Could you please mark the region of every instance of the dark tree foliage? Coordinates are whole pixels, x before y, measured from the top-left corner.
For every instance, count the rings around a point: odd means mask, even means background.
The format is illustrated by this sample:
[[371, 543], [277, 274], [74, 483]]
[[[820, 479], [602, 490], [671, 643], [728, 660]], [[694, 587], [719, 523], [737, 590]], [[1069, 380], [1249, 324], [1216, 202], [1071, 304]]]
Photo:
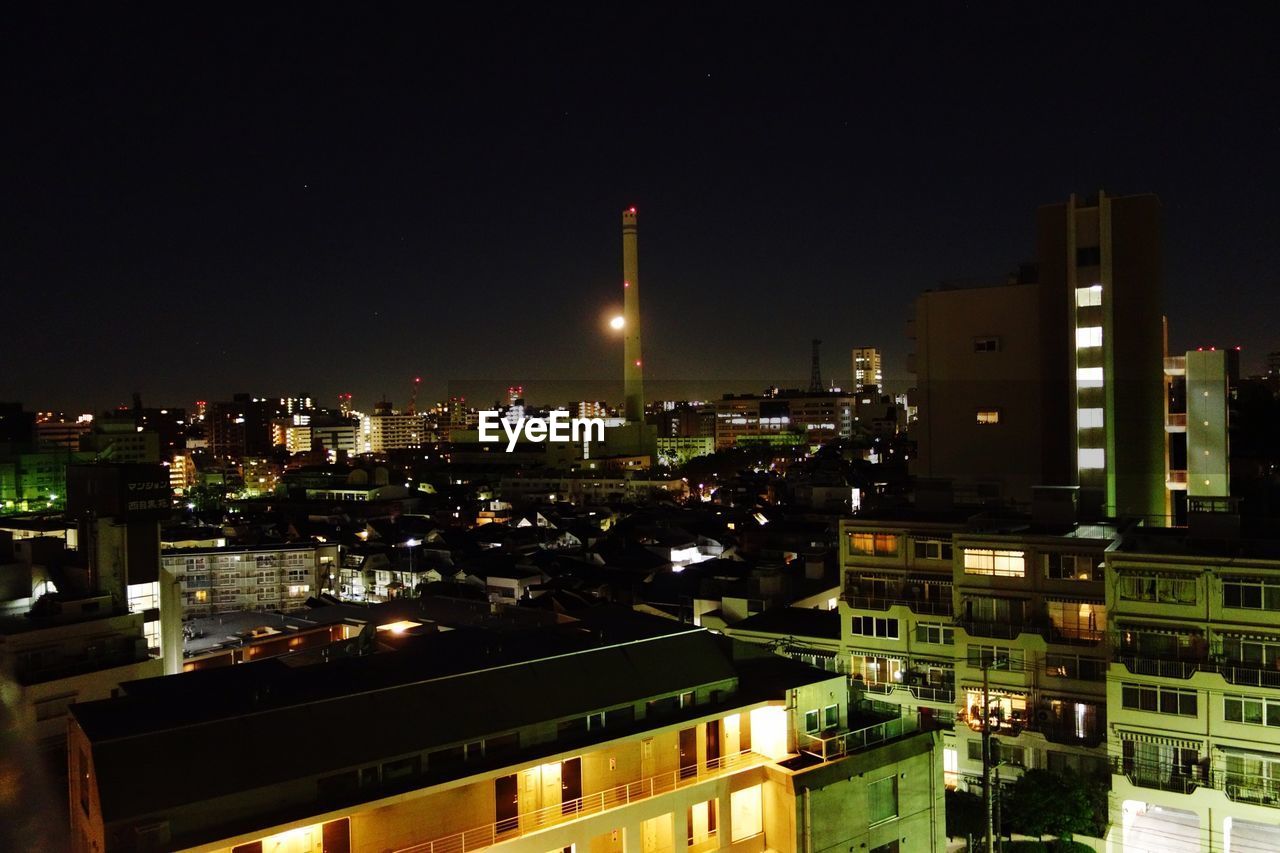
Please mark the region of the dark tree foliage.
[[1034, 836], [1052, 835], [1068, 840], [1076, 833], [1089, 833], [1095, 826], [1094, 801], [1088, 786], [1098, 784], [1073, 773], [1057, 773], [1041, 769], [1027, 770], [1020, 779], [1009, 788], [1004, 803], [1004, 831]]

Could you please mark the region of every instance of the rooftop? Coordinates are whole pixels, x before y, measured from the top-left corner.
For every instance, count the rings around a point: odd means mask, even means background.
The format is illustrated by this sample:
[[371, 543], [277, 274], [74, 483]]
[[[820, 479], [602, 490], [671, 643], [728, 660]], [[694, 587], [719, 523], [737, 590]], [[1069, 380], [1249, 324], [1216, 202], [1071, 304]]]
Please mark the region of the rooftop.
[[[112, 821], [205, 801], [221, 795], [344, 770], [383, 759], [424, 752], [530, 726], [726, 682], [737, 682], [734, 707], [778, 697], [787, 689], [829, 679], [832, 675], [698, 629], [601, 646], [592, 632], [533, 631], [517, 635], [463, 630], [425, 637], [416, 648], [292, 670], [275, 660], [129, 683], [121, 698], [74, 705], [71, 713], [92, 743], [105, 818]], [[530, 747], [550, 755], [565, 745], [547, 742]], [[360, 737], [333, 737], [359, 720]], [[688, 712], [700, 717], [715, 709], [704, 704]], [[619, 731], [601, 732], [598, 741], [618, 737]]]

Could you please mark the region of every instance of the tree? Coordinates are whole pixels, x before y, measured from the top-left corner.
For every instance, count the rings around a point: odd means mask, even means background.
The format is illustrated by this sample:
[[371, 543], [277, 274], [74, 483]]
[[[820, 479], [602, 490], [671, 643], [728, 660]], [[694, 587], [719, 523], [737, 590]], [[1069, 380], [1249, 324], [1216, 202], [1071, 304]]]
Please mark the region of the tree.
[[1086, 833], [1094, 826], [1094, 809], [1088, 783], [1075, 773], [1057, 773], [1041, 769], [1027, 770], [1008, 791], [1004, 805], [1005, 830], [1035, 836], [1051, 835], [1069, 841], [1074, 833]]
[[982, 797], [969, 792], [949, 789], [945, 793], [946, 829], [947, 837], [960, 838], [972, 836], [976, 839], [985, 837], [985, 810]]

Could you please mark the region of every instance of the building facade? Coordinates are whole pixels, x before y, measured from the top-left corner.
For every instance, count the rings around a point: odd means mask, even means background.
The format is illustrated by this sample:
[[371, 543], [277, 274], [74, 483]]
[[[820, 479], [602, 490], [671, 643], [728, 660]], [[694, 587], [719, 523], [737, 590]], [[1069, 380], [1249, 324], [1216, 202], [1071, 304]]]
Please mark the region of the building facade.
[[[242, 853], [270, 850], [313, 851], [577, 850], [599, 853], [686, 851], [938, 851], [945, 850], [936, 734], [914, 731], [899, 718], [850, 707], [844, 678], [695, 630], [390, 684], [380, 690], [346, 694], [319, 666], [311, 676], [329, 683], [309, 700], [282, 692], [249, 713], [191, 707], [160, 715], [165, 688], [76, 709], [70, 735], [72, 837], [77, 850], [108, 851], [154, 847]], [[279, 731], [330, 733], [359, 718], [378, 722], [360, 737], [283, 750]], [[171, 784], [192, 763], [201, 768], [201, 784]], [[241, 746], [262, 735], [278, 748], [249, 750]]]

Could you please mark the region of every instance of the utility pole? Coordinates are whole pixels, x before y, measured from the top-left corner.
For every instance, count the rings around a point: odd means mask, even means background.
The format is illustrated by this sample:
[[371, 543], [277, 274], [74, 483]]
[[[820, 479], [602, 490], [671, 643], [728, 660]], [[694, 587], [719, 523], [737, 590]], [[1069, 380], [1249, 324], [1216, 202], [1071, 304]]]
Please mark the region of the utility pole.
[[990, 732], [989, 728], [989, 671], [990, 663], [984, 657], [982, 664], [983, 693], [981, 738], [982, 750], [982, 769], [986, 831], [985, 853], [993, 853], [993, 800], [991, 788]]
[[992, 766], [990, 722], [989, 668], [999, 669], [1008, 665], [1007, 658], [1002, 661], [993, 655], [989, 661], [983, 656], [981, 665], [983, 698], [982, 707], [982, 771], [986, 827], [986, 838], [985, 853], [994, 853], [994, 800], [991, 774]]

